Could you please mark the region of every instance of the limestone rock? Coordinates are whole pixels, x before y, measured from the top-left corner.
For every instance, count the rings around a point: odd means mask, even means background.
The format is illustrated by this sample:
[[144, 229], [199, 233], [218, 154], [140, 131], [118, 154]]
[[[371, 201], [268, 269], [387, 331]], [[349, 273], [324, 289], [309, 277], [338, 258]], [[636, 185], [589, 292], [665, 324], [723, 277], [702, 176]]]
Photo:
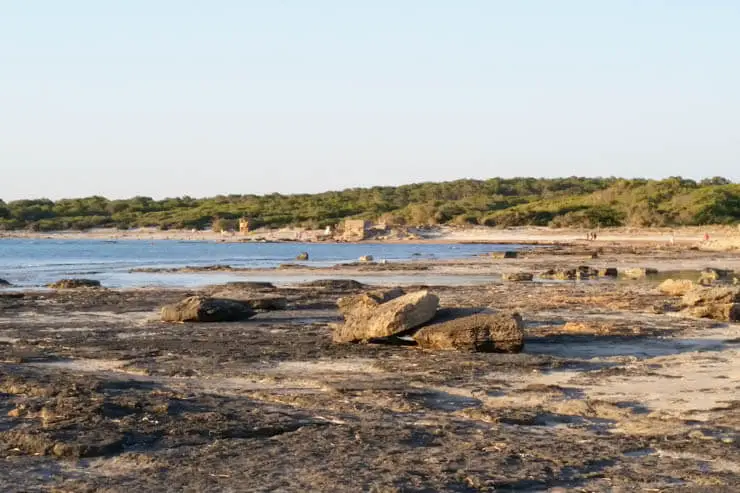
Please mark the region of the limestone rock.
[[167, 322], [223, 322], [244, 320], [252, 317], [255, 313], [250, 306], [242, 302], [233, 300], [212, 298], [200, 296], [192, 296], [174, 304], [164, 306], [161, 310], [161, 320]]
[[69, 289], [92, 288], [100, 288], [101, 286], [100, 281], [88, 279], [63, 279], [48, 285], [49, 288], [56, 289]]
[[369, 317], [372, 311], [382, 304], [402, 296], [405, 294], [402, 288], [397, 288], [374, 290], [357, 295], [340, 298], [337, 302], [338, 309], [345, 319], [363, 317]]
[[523, 323], [521, 317], [516, 313], [512, 314], [501, 313], [497, 314], [477, 314], [425, 326], [414, 334], [413, 338], [423, 349], [454, 350], [488, 352], [520, 352], [523, 347]]
[[672, 296], [683, 296], [695, 287], [694, 283], [690, 280], [682, 279], [674, 280], [676, 279], [667, 279], [659, 285], [657, 289], [662, 293]]
[[391, 300], [381, 304], [369, 311], [368, 315], [358, 315], [365, 312], [359, 309], [347, 318], [344, 324], [334, 328], [333, 338], [334, 342], [341, 343], [366, 341], [393, 336], [418, 327], [432, 319], [437, 311], [439, 300], [437, 296], [426, 291], [418, 291]]
[[505, 281], [521, 282], [522, 281], [532, 281], [534, 277], [532, 273], [522, 272], [515, 272], [513, 273], [506, 273], [502, 274], [502, 279]]

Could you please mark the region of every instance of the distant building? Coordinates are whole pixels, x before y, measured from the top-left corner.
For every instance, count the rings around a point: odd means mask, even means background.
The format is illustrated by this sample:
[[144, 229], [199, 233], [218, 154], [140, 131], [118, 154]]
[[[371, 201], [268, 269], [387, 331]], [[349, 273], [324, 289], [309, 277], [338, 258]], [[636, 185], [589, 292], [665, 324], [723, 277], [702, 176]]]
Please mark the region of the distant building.
[[250, 222], [247, 218], [243, 218], [239, 220], [239, 231], [241, 234], [245, 234], [249, 233], [250, 229]]
[[359, 241], [363, 240], [367, 237], [367, 233], [370, 227], [370, 222], [363, 220], [345, 220], [344, 222], [343, 239], [351, 241]]

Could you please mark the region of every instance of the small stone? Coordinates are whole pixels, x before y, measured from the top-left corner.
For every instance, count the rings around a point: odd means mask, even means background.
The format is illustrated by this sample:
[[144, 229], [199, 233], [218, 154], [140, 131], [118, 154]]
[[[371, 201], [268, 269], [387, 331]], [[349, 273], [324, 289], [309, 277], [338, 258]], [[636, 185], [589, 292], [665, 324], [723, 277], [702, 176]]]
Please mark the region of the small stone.
[[502, 279], [505, 281], [519, 282], [526, 281], [532, 281], [534, 277], [533, 273], [522, 272], [516, 272], [514, 273], [506, 273], [502, 274]]

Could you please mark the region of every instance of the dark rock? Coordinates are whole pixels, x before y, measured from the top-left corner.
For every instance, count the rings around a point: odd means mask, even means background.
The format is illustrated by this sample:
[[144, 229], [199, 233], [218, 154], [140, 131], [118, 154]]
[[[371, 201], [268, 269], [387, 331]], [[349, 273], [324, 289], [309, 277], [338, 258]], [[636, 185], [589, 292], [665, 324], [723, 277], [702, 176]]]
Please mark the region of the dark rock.
[[438, 323], [433, 322], [417, 331], [413, 336], [414, 340], [424, 349], [475, 351], [482, 352], [520, 352], [523, 347], [523, 323], [519, 314], [515, 313], [511, 314], [501, 313], [497, 314], [477, 314]]
[[3, 279], [0, 279], [0, 287], [6, 286], [10, 286], [12, 284], [7, 281]]
[[167, 322], [223, 322], [244, 320], [252, 317], [255, 313], [253, 309], [245, 303], [238, 301], [226, 299], [219, 299], [200, 296], [193, 296], [174, 304], [164, 306], [161, 310], [161, 320]]
[[618, 269], [613, 267], [608, 267], [606, 268], [600, 269], [598, 273], [600, 277], [618, 277]]

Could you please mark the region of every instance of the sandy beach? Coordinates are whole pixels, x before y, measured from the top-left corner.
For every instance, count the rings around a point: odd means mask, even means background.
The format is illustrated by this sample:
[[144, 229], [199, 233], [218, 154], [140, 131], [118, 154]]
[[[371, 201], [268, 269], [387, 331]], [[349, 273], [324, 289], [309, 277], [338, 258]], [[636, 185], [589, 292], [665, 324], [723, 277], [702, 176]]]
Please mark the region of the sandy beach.
[[[708, 249], [723, 249], [740, 248], [740, 228], [727, 226], [660, 228], [605, 228], [596, 230], [535, 227], [508, 228], [504, 229], [485, 227], [457, 227], [442, 226], [430, 228], [408, 228], [405, 237], [388, 237], [382, 240], [370, 239], [365, 242], [401, 242], [420, 243], [427, 242], [450, 243], [467, 243], [471, 242], [536, 244], [584, 242], [588, 244], [620, 243], [693, 244]], [[297, 241], [304, 242], [337, 240], [321, 240], [324, 230], [306, 230], [299, 228], [289, 228], [255, 231], [248, 233], [183, 230], [171, 230], [163, 231], [156, 228], [141, 228], [132, 230], [96, 229], [80, 232], [76, 231], [46, 232], [11, 231], [0, 232], [0, 238], [61, 239], [94, 239], [111, 241], [132, 239], [153, 241], [158, 240], [237, 242], [248, 241]], [[587, 240], [587, 233], [597, 233], [596, 241]], [[709, 235], [709, 241], [705, 241], [705, 235]]]

